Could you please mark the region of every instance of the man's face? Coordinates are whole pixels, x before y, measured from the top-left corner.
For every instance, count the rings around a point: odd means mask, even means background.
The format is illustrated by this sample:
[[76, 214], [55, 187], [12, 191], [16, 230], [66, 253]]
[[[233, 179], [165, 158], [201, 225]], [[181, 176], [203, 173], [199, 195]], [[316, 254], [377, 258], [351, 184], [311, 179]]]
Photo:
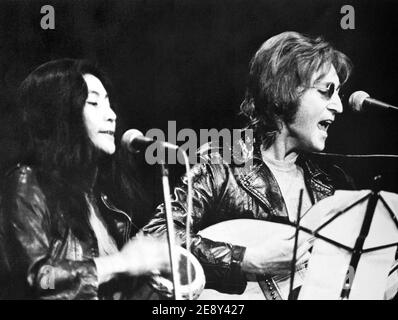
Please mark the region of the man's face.
[[[286, 125], [288, 131], [291, 144], [293, 148], [299, 151], [322, 151], [325, 147], [326, 138], [328, 137], [327, 130], [334, 120], [337, 113], [342, 113], [343, 107], [338, 93], [340, 86], [340, 82], [335, 69], [332, 65], [327, 74], [319, 79], [319, 72], [314, 74], [312, 79], [310, 88], [306, 88], [299, 101], [298, 110], [292, 123]], [[331, 90], [327, 91], [334, 85], [335, 90], [330, 97]]]

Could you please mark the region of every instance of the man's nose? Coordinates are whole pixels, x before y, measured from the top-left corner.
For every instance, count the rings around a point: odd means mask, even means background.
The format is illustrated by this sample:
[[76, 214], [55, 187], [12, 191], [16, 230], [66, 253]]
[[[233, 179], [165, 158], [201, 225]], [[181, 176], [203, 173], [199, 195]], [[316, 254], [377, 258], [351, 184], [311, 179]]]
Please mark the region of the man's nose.
[[335, 93], [332, 97], [330, 102], [327, 107], [330, 110], [334, 111], [334, 113], [342, 113], [343, 111], [343, 105], [340, 96], [339, 96], [336, 91]]

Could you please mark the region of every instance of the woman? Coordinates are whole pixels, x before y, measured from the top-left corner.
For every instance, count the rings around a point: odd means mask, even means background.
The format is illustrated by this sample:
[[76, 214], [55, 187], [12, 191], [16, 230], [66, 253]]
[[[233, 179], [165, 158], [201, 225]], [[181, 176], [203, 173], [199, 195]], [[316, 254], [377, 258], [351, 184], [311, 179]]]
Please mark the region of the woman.
[[0, 295], [8, 299], [96, 299], [131, 298], [138, 276], [149, 274], [154, 270], [169, 270], [168, 251], [164, 243], [146, 237], [130, 240], [143, 222], [140, 216], [148, 204], [134, 175], [133, 160], [128, 167], [125, 155], [116, 154], [115, 137], [118, 133], [117, 117], [111, 105], [112, 97], [109, 82], [99, 69], [85, 61], [65, 59], [45, 63], [32, 72], [21, 84], [18, 96], [22, 114], [22, 129], [23, 153], [22, 162], [8, 172], [5, 182], [2, 209], [0, 217], [2, 252]]

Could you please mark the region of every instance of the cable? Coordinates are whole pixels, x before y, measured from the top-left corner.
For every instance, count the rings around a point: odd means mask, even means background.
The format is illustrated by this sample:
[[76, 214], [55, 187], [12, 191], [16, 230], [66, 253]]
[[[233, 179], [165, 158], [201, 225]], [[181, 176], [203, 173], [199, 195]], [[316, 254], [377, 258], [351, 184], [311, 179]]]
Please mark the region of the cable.
[[328, 153], [318, 152], [314, 152], [312, 153], [316, 155], [329, 156], [343, 157], [352, 158], [398, 158], [398, 155], [388, 154], [360, 154], [356, 155], [352, 154], [348, 154]]

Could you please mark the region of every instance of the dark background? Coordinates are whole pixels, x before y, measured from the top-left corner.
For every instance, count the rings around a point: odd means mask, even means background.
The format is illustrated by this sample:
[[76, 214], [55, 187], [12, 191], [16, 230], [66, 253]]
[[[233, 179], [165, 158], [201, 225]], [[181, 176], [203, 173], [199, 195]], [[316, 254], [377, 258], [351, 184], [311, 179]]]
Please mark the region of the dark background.
[[[176, 0], [50, 1], [18, 1], [0, 0], [0, 105], [1, 109], [0, 140], [1, 163], [4, 167], [16, 152], [12, 128], [15, 90], [21, 81], [37, 66], [49, 60], [62, 57], [87, 58], [96, 61], [109, 75], [116, 90], [117, 101], [121, 109], [120, 117], [128, 127], [137, 128], [144, 132], [151, 128], [159, 128], [167, 132], [167, 120], [177, 120], [177, 129], [186, 128], [237, 128], [242, 126], [241, 120], [237, 115], [244, 93], [249, 60], [262, 43], [275, 34], [289, 30], [323, 36], [352, 59], [355, 67], [352, 78], [344, 89], [347, 97], [355, 90], [366, 90], [372, 97], [398, 105], [397, 83], [398, 75], [397, 23], [398, 1], [374, 0], [346, 1], [228, 0]], [[348, 110], [331, 129], [326, 151], [345, 154], [398, 154], [397, 122], [398, 112], [374, 112], [354, 114]], [[373, 175], [382, 174], [384, 178], [383, 189], [398, 192], [398, 168], [396, 159], [344, 159], [336, 158], [355, 179], [359, 188], [370, 188]], [[355, 30], [343, 30], [340, 26], [341, 6], [351, 4], [355, 10]], [[55, 8], [55, 30], [42, 30], [40, 8], [47, 3]], [[175, 178], [181, 172], [181, 168], [172, 169]]]

